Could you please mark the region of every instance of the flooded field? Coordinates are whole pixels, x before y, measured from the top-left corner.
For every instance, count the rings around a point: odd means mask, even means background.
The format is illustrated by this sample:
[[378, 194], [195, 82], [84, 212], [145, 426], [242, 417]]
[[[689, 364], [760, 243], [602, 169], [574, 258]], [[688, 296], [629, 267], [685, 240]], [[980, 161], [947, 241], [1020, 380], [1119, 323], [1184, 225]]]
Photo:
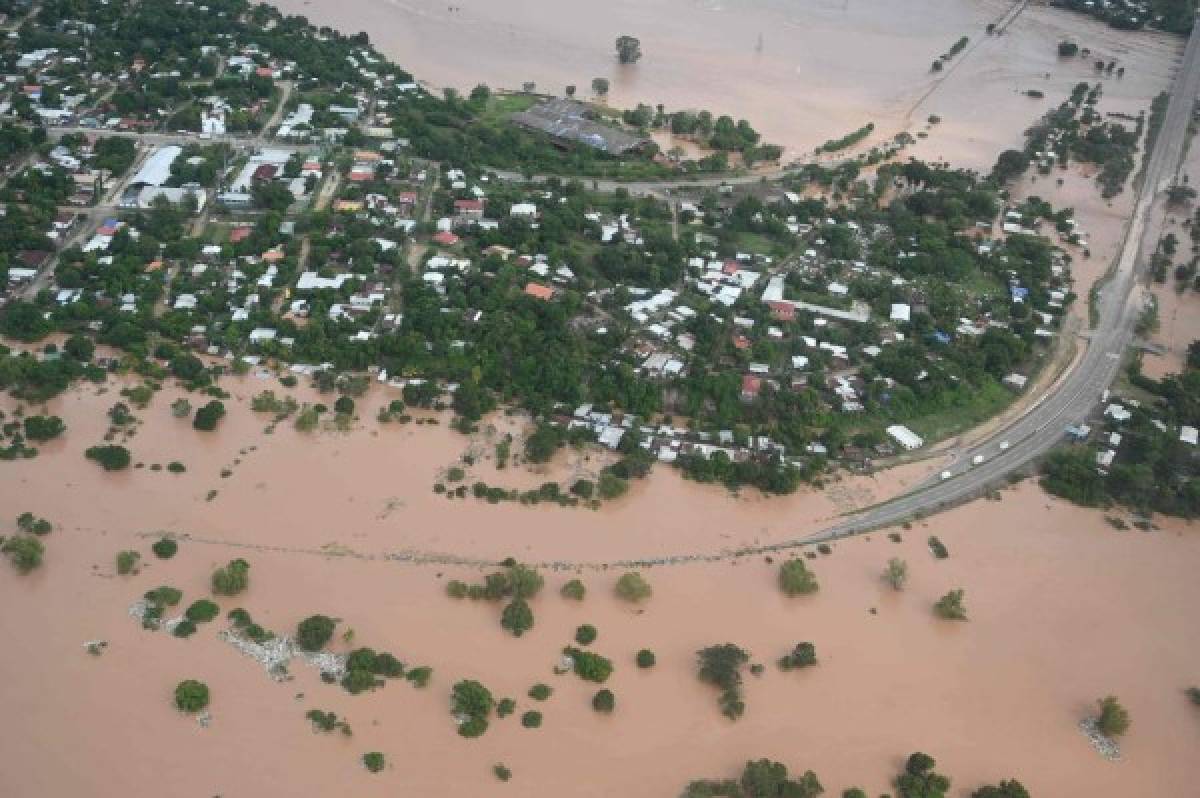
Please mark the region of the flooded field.
[[[1188, 794], [1200, 771], [1194, 752], [1197, 719], [1181, 690], [1196, 681], [1200, 646], [1188, 608], [1200, 601], [1200, 538], [1179, 522], [1153, 532], [1116, 531], [1097, 514], [1052, 501], [1028, 484], [904, 530], [898, 544], [882, 533], [844, 542], [811, 564], [822, 585], [815, 596], [787, 600], [775, 586], [776, 568], [761, 556], [647, 568], [655, 596], [636, 609], [612, 596], [618, 560], [686, 553], [705, 555], [811, 532], [844, 501], [863, 502], [900, 486], [850, 479], [824, 494], [776, 501], [736, 500], [663, 472], [603, 511], [518, 507], [436, 497], [429, 488], [469, 440], [440, 426], [384, 426], [372, 419], [383, 393], [360, 401], [361, 422], [352, 432], [301, 435], [286, 421], [271, 435], [243, 401], [233, 401], [219, 431], [203, 434], [171, 416], [166, 393], [135, 414], [144, 422], [127, 444], [146, 468], [106, 475], [80, 453], [101, 438], [115, 393], [86, 388], [50, 404], [68, 422], [67, 434], [33, 461], [4, 464], [0, 506], [53, 519], [45, 566], [27, 577], [0, 572], [0, 633], [14, 653], [0, 668], [0, 699], [22, 723], [8, 724], [0, 740], [22, 766], [0, 774], [4, 795], [141, 794], [152, 787], [168, 794], [394, 795], [398, 790], [460, 796], [507, 788], [525, 794], [673, 796], [691, 777], [731, 775], [747, 757], [767, 756], [817, 771], [830, 793], [856, 783], [877, 795], [911, 750], [932, 752], [961, 789], [1016, 776], [1036, 795]], [[218, 620], [187, 640], [142, 630], [125, 610], [142, 592], [164, 583], [182, 588], [185, 604], [206, 594], [211, 570], [235, 556], [251, 563], [251, 588], [221, 607], [245, 606], [266, 628], [286, 632], [312, 612], [340, 618], [356, 644], [390, 650], [407, 663], [432, 665], [435, 677], [423, 691], [401, 683], [354, 697], [295, 662], [295, 680], [279, 684], [217, 637]], [[499, 629], [497, 605], [449, 600], [446, 579], [478, 580], [481, 567], [388, 560], [406, 549], [472, 559], [571, 560], [585, 565], [546, 570], [547, 588], [532, 602], [537, 625], [519, 640]], [[478, 741], [458, 738], [447, 707], [448, 688], [459, 678], [475, 678], [529, 710], [525, 691], [540, 680], [554, 686], [541, 730], [522, 729], [516, 716], [498, 722]], [[694, 651], [726, 640], [740, 644], [767, 666], [761, 677], [746, 675], [746, 717], [733, 724], [718, 713], [715, 692], [693, 677]], [[603, 717], [589, 707], [595, 687], [551, 668], [580, 623], [598, 627], [595, 650], [613, 659], [617, 712]], [[1101, 760], [1074, 726], [1097, 697], [1119, 695], [1134, 719], [1120, 764]], [[170, 708], [170, 690], [181, 678], [202, 678], [214, 691], [208, 729]], [[965, 588], [969, 623], [938, 622], [929, 611], [934, 599], [956, 586]], [[302, 715], [311, 708], [335, 711], [353, 726], [353, 737], [314, 734]], [[771, 663], [801, 640], [816, 643], [818, 667], [784, 674]], [[485, 463], [467, 477], [533, 485], [547, 476]], [[896, 594], [879, 579], [888, 557], [909, 561], [910, 585]], [[156, 529], [185, 536], [174, 559], [159, 561], [148, 551]], [[126, 547], [142, 552], [142, 573], [116, 577], [112, 557]], [[590, 589], [580, 605], [558, 598], [558, 587], [576, 573]], [[358, 758], [371, 749], [386, 753], [389, 769], [368, 775]], [[553, 464], [551, 477], [592, 465], [573, 454]], [[639, 648], [653, 648], [660, 664], [645, 672], [631, 662]], [[952, 556], [935, 561], [924, 543], [930, 533], [942, 538]], [[185, 461], [185, 475], [152, 472], [149, 463]], [[502, 788], [490, 771], [500, 761], [513, 770], [513, 783]], [[103, 656], [89, 657], [83, 642], [108, 640]], [[262, 387], [251, 377], [236, 391], [246, 396]]]
[[[1036, 116], [1061, 102], [1075, 82], [1093, 77], [1089, 58], [1060, 62], [1055, 46], [1065, 36], [1126, 67], [1126, 76], [1105, 89], [1141, 109], [1162, 86], [1181, 45], [1178, 39], [1151, 33], [1120, 34], [1088, 18], [1033, 5], [1019, 13], [1002, 35], [987, 36], [987, 25], [1003, 20], [1015, 5], [1004, 0], [907, 0], [903, 4], [884, 0], [656, 0], [599, 4], [568, 0], [465, 0], [453, 4], [432, 0], [274, 0], [280, 9], [347, 32], [368, 31], [373, 44], [430, 86], [468, 90], [479, 82], [512, 89], [532, 80], [541, 92], [561, 94], [567, 84], [588, 95], [593, 77], [609, 78], [611, 105], [663, 104], [670, 110], [705, 109], [749, 120], [768, 140], [787, 147], [787, 157], [803, 156], [820, 144], [874, 121], [876, 144], [906, 129], [915, 134], [932, 114], [944, 120], [914, 152], [925, 159], [944, 157], [959, 165], [988, 169], [1001, 149], [1021, 144], [1021, 133]], [[637, 64], [622, 66], [615, 61], [614, 40], [623, 33], [640, 38], [644, 55]], [[930, 63], [965, 35], [970, 43], [942, 72], [932, 72]], [[1022, 95], [1028, 88], [1044, 91], [1043, 101]]]

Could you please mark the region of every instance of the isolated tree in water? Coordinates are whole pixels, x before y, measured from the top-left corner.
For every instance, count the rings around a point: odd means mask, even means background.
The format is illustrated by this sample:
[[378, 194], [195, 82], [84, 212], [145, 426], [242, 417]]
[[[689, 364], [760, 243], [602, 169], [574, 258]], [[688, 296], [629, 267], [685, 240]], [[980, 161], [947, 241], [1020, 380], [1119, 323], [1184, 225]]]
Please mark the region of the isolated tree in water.
[[1105, 735], [1109, 737], [1120, 736], [1126, 732], [1130, 724], [1128, 711], [1119, 703], [1116, 697], [1111, 695], [1099, 700], [1100, 713], [1097, 719], [1097, 728]]
[[595, 77], [591, 83], [591, 87], [594, 94], [598, 96], [607, 96], [610, 86], [609, 80], [602, 77]]
[[616, 39], [615, 44], [619, 62], [623, 64], [629, 64], [636, 63], [641, 57], [640, 42], [637, 38], [626, 35], [622, 35]]

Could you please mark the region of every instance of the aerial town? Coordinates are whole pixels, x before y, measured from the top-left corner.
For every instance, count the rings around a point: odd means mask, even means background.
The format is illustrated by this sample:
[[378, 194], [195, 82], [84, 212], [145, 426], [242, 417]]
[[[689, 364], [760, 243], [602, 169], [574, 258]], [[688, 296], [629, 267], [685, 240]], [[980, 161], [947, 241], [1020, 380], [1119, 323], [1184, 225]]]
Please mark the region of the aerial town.
[[458, 794], [716, 796], [1188, 796], [1200, 772], [1200, 644], [1185, 609], [1200, 598], [1200, 303], [1200, 146], [1200, 48], [1194, 0], [920, 0], [907, 10], [885, 2], [730, 5], [671, 0], [601, 9], [570, 2], [379, 5], [365, 0], [0, 0], [0, 506], [0, 619], [12, 656], [0, 682], [0, 706], [24, 720], [4, 735], [3, 795]]

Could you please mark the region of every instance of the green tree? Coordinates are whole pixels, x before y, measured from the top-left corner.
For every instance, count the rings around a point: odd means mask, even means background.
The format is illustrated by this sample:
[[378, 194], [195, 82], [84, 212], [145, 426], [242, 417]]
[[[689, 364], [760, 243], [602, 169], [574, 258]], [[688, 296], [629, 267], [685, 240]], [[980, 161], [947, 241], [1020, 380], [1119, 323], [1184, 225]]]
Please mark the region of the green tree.
[[42, 565], [44, 549], [42, 542], [35, 537], [23, 536], [13, 536], [4, 541], [0, 548], [0, 552], [8, 556], [11, 563], [21, 573], [27, 573]]
[[244, 560], [239, 558], [231, 561], [225, 566], [216, 570], [212, 575], [211, 580], [212, 590], [214, 594], [231, 596], [240, 593], [248, 587], [248, 578], [249, 564]]
[[521, 718], [521, 725], [526, 728], [539, 728], [542, 723], [542, 713], [535, 710], [525, 711]]
[[173, 539], [164, 537], [151, 545], [152, 550], [157, 557], [161, 559], [169, 559], [174, 556], [178, 549], [178, 543]]
[[593, 696], [592, 703], [593, 709], [598, 712], [611, 713], [615, 707], [615, 697], [611, 690], [607, 689], [602, 689]]
[[617, 37], [615, 45], [619, 62], [622, 64], [632, 64], [637, 62], [641, 57], [640, 42], [637, 38], [626, 35]]
[[931, 757], [919, 751], [909, 756], [904, 770], [895, 781], [899, 798], [943, 798], [950, 786], [950, 780], [933, 770], [937, 762]]
[[575, 640], [578, 645], [588, 645], [595, 641], [597, 635], [597, 631], [595, 627], [589, 624], [586, 624], [578, 626], [575, 633]]
[[653, 651], [648, 649], [642, 649], [637, 652], [636, 659], [636, 663], [639, 668], [648, 668], [653, 667], [656, 663], [656, 657]]
[[318, 651], [331, 639], [337, 621], [323, 615], [313, 615], [300, 622], [297, 627], [296, 641], [300, 648], [307, 651]]
[[608, 94], [610, 87], [610, 83], [608, 79], [601, 77], [592, 78], [591, 87], [594, 95], [604, 97]]
[[224, 416], [226, 411], [223, 403], [217, 400], [212, 400], [197, 410], [193, 422], [193, 427], [198, 430], [207, 431], [211, 431], [215, 429], [218, 423]]
[[451, 696], [453, 713], [460, 721], [458, 732], [462, 737], [478, 737], [486, 731], [489, 717], [495, 704], [492, 694], [485, 686], [474, 680], [461, 680], [453, 686]]
[[989, 785], [978, 788], [972, 793], [971, 798], [1030, 798], [1030, 794], [1021, 783], [1015, 780], [1005, 780], [994, 786]]
[[376, 773], [382, 770], [385, 766], [385, 757], [381, 752], [373, 751], [364, 754], [362, 758], [364, 767], [371, 773]]
[[585, 585], [578, 579], [572, 579], [563, 585], [560, 592], [564, 598], [580, 601], [584, 599], [586, 592]]
[[128, 467], [131, 461], [131, 455], [128, 449], [121, 445], [110, 444], [93, 446], [85, 450], [85, 457], [98, 463], [105, 471], [113, 471], [122, 470]]
[[117, 553], [116, 558], [116, 570], [119, 575], [126, 575], [132, 572], [140, 558], [140, 554], [132, 550], [122, 550]]
[[1127, 710], [1120, 704], [1115, 696], [1109, 695], [1099, 700], [1100, 713], [1096, 721], [1097, 727], [1102, 734], [1109, 737], [1117, 737], [1123, 735], [1129, 727], [1130, 719]]
[[803, 559], [791, 559], [781, 564], [779, 575], [779, 581], [780, 587], [785, 594], [789, 596], [806, 595], [814, 593], [818, 590], [819, 585], [815, 576], [807, 567]]
[[514, 636], [519, 637], [534, 626], [534, 618], [531, 608], [526, 600], [517, 596], [503, 609], [501, 617], [501, 626], [511, 632]]
[[944, 619], [963, 621], [968, 620], [964, 604], [965, 591], [961, 588], [950, 591], [937, 601], [934, 606], [934, 611], [937, 616]]
[[616, 593], [618, 597], [631, 602], [640, 602], [651, 596], [653, 591], [648, 582], [637, 572], [625, 572], [618, 580], [616, 584]]
[[182, 711], [192, 713], [202, 710], [209, 705], [210, 697], [209, 688], [202, 682], [193, 679], [189, 679], [180, 682], [175, 689], [174, 700], [176, 707]]
[[887, 566], [884, 572], [884, 578], [893, 589], [898, 591], [903, 589], [908, 579], [908, 571], [907, 564], [903, 559], [897, 558], [891, 558], [888, 562]]
[[732, 643], [726, 643], [705, 648], [697, 653], [697, 673], [701, 681], [717, 686], [722, 691], [718, 702], [724, 715], [735, 720], [743, 714], [745, 707], [741, 699], [741, 668], [749, 659], [749, 653]]

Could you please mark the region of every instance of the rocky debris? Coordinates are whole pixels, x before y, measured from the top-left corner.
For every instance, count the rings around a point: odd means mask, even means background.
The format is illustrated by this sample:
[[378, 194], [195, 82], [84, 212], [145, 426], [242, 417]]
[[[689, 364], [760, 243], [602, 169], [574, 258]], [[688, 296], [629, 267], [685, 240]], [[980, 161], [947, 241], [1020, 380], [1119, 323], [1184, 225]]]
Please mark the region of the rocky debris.
[[208, 728], [212, 721], [211, 713], [206, 710], [197, 714], [196, 719], [201, 728]]
[[87, 650], [88, 653], [94, 656], [99, 656], [105, 651], [108, 646], [108, 642], [104, 640], [96, 640], [92, 641], [87, 641], [83, 643], [83, 647]]
[[233, 630], [224, 630], [217, 635], [244, 655], [260, 663], [275, 682], [288, 679], [288, 665], [292, 659], [297, 659], [325, 674], [329, 674], [338, 682], [345, 674], [345, 656], [325, 651], [310, 652], [300, 649], [291, 637], [281, 636], [259, 643], [244, 637]]
[[1100, 732], [1096, 719], [1088, 717], [1079, 722], [1079, 728], [1087, 738], [1092, 747], [1105, 759], [1111, 761], [1120, 761], [1121, 755], [1119, 744], [1113, 739]]

